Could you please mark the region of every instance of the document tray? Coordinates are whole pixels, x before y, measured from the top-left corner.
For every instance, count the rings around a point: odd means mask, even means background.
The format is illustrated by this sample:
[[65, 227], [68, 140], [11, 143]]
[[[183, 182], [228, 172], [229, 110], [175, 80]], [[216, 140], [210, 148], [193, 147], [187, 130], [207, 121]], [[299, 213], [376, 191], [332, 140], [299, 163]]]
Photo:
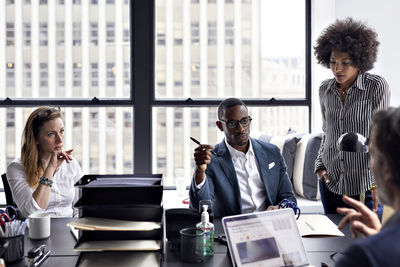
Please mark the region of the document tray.
[[74, 185], [81, 189], [80, 205], [100, 205], [131, 204], [149, 204], [160, 205], [162, 200], [163, 187], [162, 184], [162, 178], [150, 176], [148, 177], [128, 175], [85, 175]]
[[163, 212], [163, 207], [159, 205], [150, 205], [145, 204], [137, 205], [133, 204], [129, 205], [122, 204], [116, 205], [105, 204], [107, 205], [84, 205], [80, 199], [75, 205], [75, 207], [81, 209], [81, 217], [96, 217], [110, 219], [116, 219], [136, 221], [161, 221]]

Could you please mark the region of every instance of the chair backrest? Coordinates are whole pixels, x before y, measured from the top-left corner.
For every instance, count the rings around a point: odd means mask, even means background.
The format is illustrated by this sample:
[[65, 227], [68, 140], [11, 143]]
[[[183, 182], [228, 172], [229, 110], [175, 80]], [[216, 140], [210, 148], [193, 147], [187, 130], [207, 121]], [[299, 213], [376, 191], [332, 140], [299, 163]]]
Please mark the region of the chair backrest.
[[16, 207], [15, 203], [14, 202], [10, 187], [7, 178], [6, 173], [5, 173], [1, 175], [2, 180], [5, 194], [6, 198], [6, 203], [7, 205], [11, 205], [15, 207]]

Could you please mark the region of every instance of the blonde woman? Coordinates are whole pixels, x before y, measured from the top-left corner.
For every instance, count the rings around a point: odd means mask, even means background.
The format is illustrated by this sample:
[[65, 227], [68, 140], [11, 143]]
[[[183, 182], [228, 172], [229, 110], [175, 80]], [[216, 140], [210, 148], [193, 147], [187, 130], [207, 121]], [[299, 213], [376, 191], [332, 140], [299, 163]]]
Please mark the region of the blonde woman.
[[75, 196], [74, 183], [82, 177], [82, 172], [78, 162], [71, 157], [72, 150], [63, 151], [64, 131], [64, 123], [60, 108], [48, 107], [40, 107], [31, 113], [26, 123], [23, 133], [22, 139], [21, 158], [17, 158], [11, 162], [7, 169], [7, 177], [12, 193], [14, 200], [22, 215], [26, 217], [33, 213], [40, 212], [46, 212], [55, 217], [69, 217], [73, 216], [73, 209], [72, 207]]

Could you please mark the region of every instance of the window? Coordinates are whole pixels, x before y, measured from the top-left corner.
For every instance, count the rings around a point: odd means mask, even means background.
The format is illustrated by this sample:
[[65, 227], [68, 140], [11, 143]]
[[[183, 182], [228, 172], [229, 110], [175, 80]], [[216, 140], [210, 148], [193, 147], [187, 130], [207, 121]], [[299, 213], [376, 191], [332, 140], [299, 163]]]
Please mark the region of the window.
[[6, 64], [6, 86], [9, 88], [14, 88], [15, 86], [15, 79], [14, 64], [10, 62]]
[[[310, 0], [246, 1], [201, 1], [196, 0], [184, 1], [131, 1], [128, 7], [122, 0], [115, 4], [100, 1], [106, 12], [100, 8], [98, 0], [84, 2], [55, 0], [55, 7], [60, 15], [55, 18], [55, 32], [49, 33], [48, 6], [39, 6], [40, 13], [35, 22], [30, 15], [38, 5], [27, 5], [20, 1], [23, 8], [21, 24], [15, 27], [15, 12], [8, 13], [4, 25], [4, 45], [6, 50], [12, 50], [1, 63], [6, 90], [0, 90], [0, 99], [11, 98], [11, 105], [0, 100], [0, 108], [7, 111], [0, 114], [0, 127], [6, 128], [4, 142], [0, 144], [0, 169], [5, 169], [10, 160], [20, 153], [20, 137], [24, 122], [32, 110], [32, 101], [38, 106], [48, 104], [62, 107], [66, 124], [66, 145], [74, 148], [74, 156], [80, 163], [84, 173], [163, 173], [166, 185], [174, 185], [174, 175], [177, 169], [183, 169], [184, 177], [191, 177], [193, 169], [192, 155], [194, 146], [187, 136], [194, 136], [202, 142], [214, 144], [222, 140], [222, 133], [215, 128], [216, 108], [221, 99], [227, 96], [244, 97], [249, 104], [249, 111], [253, 118], [252, 130], [272, 134], [284, 134], [290, 127], [299, 132], [306, 132], [309, 127], [310, 95], [307, 51], [305, 45], [309, 24]], [[35, 28], [39, 36], [31, 37], [31, 47], [15, 46], [15, 36], [24, 44], [28, 27], [22, 23], [31, 23], [31, 32]], [[29, 101], [21, 97], [26, 95], [16, 85], [16, 79], [25, 79], [17, 84], [24, 87], [29, 81], [31, 75], [31, 97]], [[66, 3], [74, 3], [72, 17], [64, 17]], [[81, 49], [82, 38], [86, 33], [91, 46], [88, 50]], [[132, 39], [137, 45], [131, 50], [128, 30], [130, 25], [135, 28], [131, 31]], [[287, 13], [287, 5], [296, 10], [308, 11]], [[80, 23], [80, 35], [73, 25], [74, 21]], [[108, 21], [114, 23], [116, 15], [121, 22], [106, 26]], [[71, 48], [74, 40], [80, 40], [81, 44]], [[272, 106], [269, 100], [273, 96], [276, 100]], [[120, 42], [116, 42], [116, 35], [122, 36]], [[97, 24], [99, 18], [103, 19], [101, 27]], [[271, 42], [270, 35], [280, 42]], [[29, 63], [30, 67], [15, 65]], [[99, 36], [104, 43], [99, 47]], [[234, 11], [240, 12], [240, 16], [235, 16]], [[89, 26], [84, 33], [83, 25]], [[288, 41], [289, 36], [297, 42]], [[254, 39], [255, 34], [261, 34]]]
[[[3, 15], [3, 38], [4, 54], [1, 58], [3, 66], [0, 70], [4, 86], [0, 90], [0, 99], [10, 98], [12, 102], [0, 101], [0, 127], [4, 129], [0, 143], [0, 169], [5, 170], [7, 166], [20, 152], [21, 136], [25, 121], [34, 108], [42, 105], [61, 106], [65, 120], [66, 132], [65, 146], [74, 147], [74, 156], [80, 163], [84, 173], [133, 173], [135, 168], [134, 159], [134, 137], [133, 133], [134, 115], [134, 102], [131, 96], [130, 79], [131, 69], [130, 24], [134, 19], [130, 11], [130, 5], [125, 5], [123, 0], [115, 1], [102, 0], [102, 6], [107, 5], [106, 10], [99, 8], [97, 0], [84, 1], [80, 0], [52, 0], [52, 2], [40, 0], [31, 1], [27, 0], [2, 0], [6, 9], [0, 11]], [[87, 37], [90, 47], [80, 47], [83, 43], [82, 37]], [[104, 18], [104, 25], [99, 33], [98, 22], [99, 18]], [[100, 35], [107, 44], [97, 48]], [[117, 32], [123, 38], [116, 44]], [[133, 5], [149, 4], [145, 1]], [[48, 12], [54, 12], [55, 18], [51, 16]], [[83, 105], [74, 106], [78, 101]], [[22, 8], [17, 13], [15, 7]], [[85, 33], [83, 25], [88, 25]], [[117, 17], [120, 23], [115, 23]], [[67, 12], [66, 8], [73, 8]]]
[[47, 88], [48, 84], [48, 64], [43, 62], [41, 63], [40, 64], [40, 75], [39, 79], [40, 87], [43, 88]]
[[82, 113], [80, 112], [73, 112], [73, 127], [81, 127], [82, 123], [82, 115], [81, 117]]
[[162, 45], [161, 46], [166, 44], [165, 35], [165, 25], [158, 25], [157, 30], [157, 36], [156, 40], [158, 45]]
[[30, 46], [31, 44], [31, 28], [30, 23], [25, 22], [23, 23], [24, 29], [24, 45], [26, 46]]
[[197, 22], [192, 22], [191, 25], [192, 44], [194, 45], [198, 45], [200, 40], [199, 37], [199, 23]]
[[[155, 22], [157, 36], [155, 66], [156, 81], [155, 86], [155, 98], [152, 109], [153, 173], [163, 172], [167, 184], [173, 184], [175, 170], [182, 167], [186, 177], [191, 177], [193, 161], [188, 162], [187, 158], [193, 153], [193, 146], [187, 136], [197, 136], [203, 143], [214, 144], [222, 140], [223, 135], [215, 126], [216, 108], [222, 98], [229, 96], [244, 98], [254, 105], [249, 106], [249, 111], [253, 118], [252, 131], [271, 134], [285, 134], [289, 128], [307, 132], [309, 128], [309, 102], [305, 101], [307, 91], [305, 81], [306, 74], [305, 61], [306, 19], [305, 12], [287, 13], [287, 5], [297, 10], [305, 10], [308, 1], [294, 0], [270, 1], [225, 0], [223, 9], [215, 10], [217, 0], [202, 1], [193, 0], [191, 5], [182, 6], [175, 3], [169, 7], [167, 1], [157, 0]], [[272, 42], [270, 36], [280, 40], [287, 40], [289, 36], [296, 36], [296, 42], [286, 41], [291, 44], [290, 48], [283, 42]], [[160, 40], [174, 40], [172, 50], [166, 51]], [[189, 40], [191, 44], [189, 48], [181, 45], [179, 32], [182, 32], [182, 40]], [[268, 100], [274, 96], [277, 106], [271, 106]], [[284, 101], [290, 101], [293, 105], [287, 106]], [[253, 40], [255, 29], [259, 35]], [[205, 9], [207, 7], [207, 16], [202, 16]], [[173, 53], [171, 60], [166, 53]], [[191, 16], [182, 16], [187, 12]], [[199, 108], [198, 105], [209, 107]], [[240, 11], [240, 17], [235, 13]]]
[[73, 46], [80, 46], [81, 44], [81, 23], [79, 22], [73, 22]]
[[208, 22], [208, 45], [216, 45], [217, 42], [216, 37], [216, 22], [214, 21], [210, 21], [212, 22]]
[[132, 127], [132, 114], [129, 112], [124, 112], [124, 127], [127, 128]]
[[234, 43], [234, 25], [233, 21], [229, 21], [225, 22], [225, 44], [229, 45], [233, 45]]
[[14, 23], [8, 22], [6, 24], [6, 45], [9, 46], [13, 46], [14, 44]]
[[[177, 22], [175, 23], [174, 24], [174, 45], [182, 45], [183, 41], [183, 24], [181, 22]], [[164, 37], [165, 39], [165, 36]]]
[[31, 63], [25, 63], [24, 66], [24, 85], [27, 89], [31, 87], [32, 86], [31, 73]]
[[98, 26], [97, 22], [91, 22], [90, 25], [90, 39], [92, 40], [90, 40], [93, 45], [97, 46], [98, 44]]
[[123, 30], [123, 41], [126, 42], [130, 42], [130, 32], [129, 25], [127, 25]]
[[11, 128], [15, 127], [15, 112], [11, 109], [9, 110], [7, 110], [7, 114], [6, 121], [7, 119], [6, 126], [7, 128]]
[[98, 87], [99, 83], [98, 82], [98, 64], [96, 63], [91, 63], [91, 86], [94, 87]]
[[56, 40], [57, 46], [63, 46], [65, 41], [64, 42], [65, 35], [64, 22], [56, 22]]
[[82, 79], [82, 71], [81, 67], [82, 67], [81, 63], [73, 63], [73, 86], [76, 87], [81, 87]]
[[124, 81], [125, 85], [129, 86], [130, 84], [130, 63], [128, 62], [124, 62]]
[[65, 85], [65, 64], [63, 63], [57, 63], [57, 81], [58, 89], [60, 90], [64, 89]]
[[106, 77], [107, 81], [107, 86], [110, 87], [114, 87], [115, 85], [115, 73], [116, 69], [114, 63], [107, 63], [107, 73]]
[[40, 25], [39, 43], [40, 46], [47, 46], [48, 44], [48, 27], [47, 23], [45, 23], [41, 22]]
[[114, 22], [107, 22], [106, 27], [106, 39], [107, 37], [106, 41], [109, 43], [111, 43], [115, 41], [115, 26]]

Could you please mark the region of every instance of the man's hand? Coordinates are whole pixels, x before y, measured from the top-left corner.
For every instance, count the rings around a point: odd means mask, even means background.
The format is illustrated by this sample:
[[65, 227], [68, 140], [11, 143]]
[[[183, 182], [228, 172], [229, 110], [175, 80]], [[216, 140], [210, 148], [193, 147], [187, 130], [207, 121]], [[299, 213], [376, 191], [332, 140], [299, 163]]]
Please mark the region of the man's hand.
[[378, 201], [377, 192], [377, 188], [375, 188], [371, 190], [371, 192], [373, 203], [373, 211], [376, 212], [378, 211], [378, 203], [379, 205]]
[[325, 184], [329, 184], [330, 182], [330, 178], [329, 178], [326, 170], [322, 169], [320, 169], [317, 173], [318, 180], [321, 180], [325, 182]]
[[269, 207], [268, 205], [267, 211], [274, 210], [278, 209], [278, 205], [270, 205]]
[[199, 145], [199, 146], [195, 148], [194, 157], [195, 163], [196, 161], [196, 167], [197, 165], [195, 176], [196, 184], [200, 184], [205, 178], [205, 173], [207, 166], [207, 165], [211, 163], [211, 154], [210, 150], [214, 148], [213, 146], [204, 144], [205, 145]]
[[337, 212], [346, 216], [341, 220], [341, 221], [338, 227], [339, 229], [343, 229], [345, 225], [349, 223], [350, 225], [353, 237], [357, 237], [359, 232], [363, 234], [363, 235], [368, 236], [373, 235], [379, 232], [382, 226], [376, 213], [372, 211], [366, 206], [362, 203], [347, 196], [343, 196], [343, 201], [356, 209], [344, 208], [337, 208]]

